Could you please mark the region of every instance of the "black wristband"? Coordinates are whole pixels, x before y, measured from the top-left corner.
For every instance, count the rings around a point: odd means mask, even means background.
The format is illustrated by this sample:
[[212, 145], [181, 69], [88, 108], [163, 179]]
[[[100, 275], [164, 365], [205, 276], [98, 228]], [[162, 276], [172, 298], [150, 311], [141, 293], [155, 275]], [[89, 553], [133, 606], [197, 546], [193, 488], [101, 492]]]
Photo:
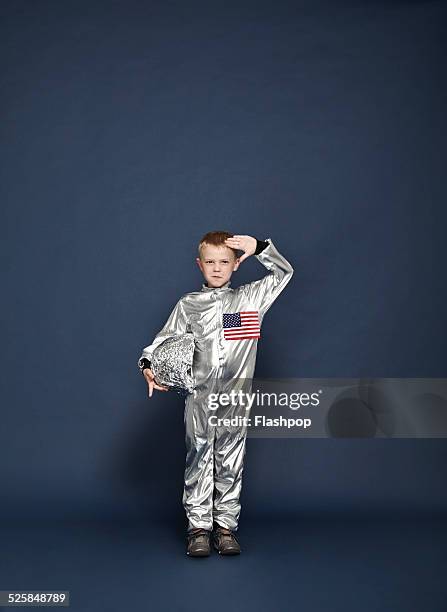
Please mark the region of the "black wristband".
[[257, 244], [255, 252], [255, 255], [257, 255], [261, 253], [269, 244], [267, 241], [262, 241], [257, 239]]
[[140, 369], [142, 374], [143, 374], [145, 368], [150, 368], [151, 364], [150, 361], [145, 358], [144, 357], [141, 361]]

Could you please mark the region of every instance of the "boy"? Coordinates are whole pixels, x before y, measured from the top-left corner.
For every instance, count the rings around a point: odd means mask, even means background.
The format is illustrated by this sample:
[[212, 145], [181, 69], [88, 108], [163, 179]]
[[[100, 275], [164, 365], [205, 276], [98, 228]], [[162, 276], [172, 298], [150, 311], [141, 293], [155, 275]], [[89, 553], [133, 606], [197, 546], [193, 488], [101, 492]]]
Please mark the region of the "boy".
[[[258, 342], [263, 316], [293, 276], [293, 267], [277, 250], [269, 237], [265, 242], [250, 236], [217, 231], [207, 233], [200, 242], [197, 263], [206, 281], [199, 291], [184, 294], [177, 303], [161, 331], [157, 334], [152, 344], [144, 348], [138, 364], [148, 384], [150, 398], [154, 390], [167, 391], [166, 387], [157, 384], [150, 368], [150, 361], [153, 350], [167, 338], [190, 331], [194, 334], [195, 344], [193, 371], [196, 383], [195, 392], [186, 397], [184, 417], [187, 449], [183, 501], [188, 521], [187, 554], [193, 557], [210, 555], [210, 535], [219, 554], [231, 555], [240, 553], [240, 547], [234, 533], [238, 528], [241, 486], [246, 437], [246, 425], [227, 427], [209, 418], [218, 414], [210, 409], [209, 396], [219, 380], [219, 391], [235, 388], [240, 380], [248, 380], [253, 377]], [[230, 278], [244, 260], [253, 254], [270, 273], [262, 278], [234, 289], [230, 287]], [[248, 414], [242, 406], [226, 406], [222, 417], [231, 417], [237, 414]], [[240, 258], [237, 251], [244, 251]]]

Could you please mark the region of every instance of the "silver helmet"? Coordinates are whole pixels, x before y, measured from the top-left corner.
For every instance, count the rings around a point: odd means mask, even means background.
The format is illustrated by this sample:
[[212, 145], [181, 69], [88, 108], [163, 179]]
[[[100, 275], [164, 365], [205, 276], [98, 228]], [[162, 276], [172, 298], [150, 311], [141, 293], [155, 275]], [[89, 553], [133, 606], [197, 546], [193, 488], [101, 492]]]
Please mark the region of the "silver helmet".
[[154, 349], [151, 359], [151, 369], [154, 374], [155, 380], [160, 385], [166, 386], [180, 394], [193, 393], [195, 383], [192, 371], [193, 357], [195, 347], [193, 334], [188, 332], [187, 333], [174, 336], [167, 339]]

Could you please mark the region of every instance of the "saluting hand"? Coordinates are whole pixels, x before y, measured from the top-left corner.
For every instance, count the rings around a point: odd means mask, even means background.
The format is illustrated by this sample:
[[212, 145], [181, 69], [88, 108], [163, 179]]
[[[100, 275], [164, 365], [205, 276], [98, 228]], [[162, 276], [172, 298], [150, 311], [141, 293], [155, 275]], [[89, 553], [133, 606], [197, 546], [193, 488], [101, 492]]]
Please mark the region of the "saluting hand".
[[239, 258], [240, 264], [247, 258], [255, 253], [257, 245], [257, 241], [256, 238], [246, 235], [235, 235], [231, 238], [227, 238], [225, 241], [226, 246], [230, 247], [235, 249], [244, 251], [243, 255]]

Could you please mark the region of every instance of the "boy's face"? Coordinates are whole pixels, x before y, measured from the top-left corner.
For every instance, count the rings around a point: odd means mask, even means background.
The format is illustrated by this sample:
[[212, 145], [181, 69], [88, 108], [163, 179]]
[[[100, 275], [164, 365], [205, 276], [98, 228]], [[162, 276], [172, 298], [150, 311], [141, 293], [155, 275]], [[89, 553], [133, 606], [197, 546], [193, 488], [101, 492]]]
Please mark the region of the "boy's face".
[[230, 280], [233, 271], [237, 270], [239, 266], [239, 258], [236, 258], [235, 254], [232, 249], [224, 245], [217, 246], [206, 244], [202, 246], [200, 257], [196, 259], [198, 265], [202, 272], [209, 287], [220, 287]]

